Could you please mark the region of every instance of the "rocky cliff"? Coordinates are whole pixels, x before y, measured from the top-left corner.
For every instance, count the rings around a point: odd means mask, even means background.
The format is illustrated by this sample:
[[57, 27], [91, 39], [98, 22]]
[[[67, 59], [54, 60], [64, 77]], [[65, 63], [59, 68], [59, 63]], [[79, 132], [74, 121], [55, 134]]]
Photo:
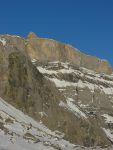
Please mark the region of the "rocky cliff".
[[112, 69], [109, 63], [94, 57], [83, 54], [76, 49], [68, 45], [63, 44], [53, 40], [38, 38], [34, 33], [30, 33], [27, 39], [15, 36], [6, 35], [0, 36], [0, 96], [8, 102], [25, 113], [29, 114], [32, 117], [42, 122], [53, 131], [58, 131], [64, 135], [63, 139], [64, 138], [72, 143], [82, 145], [88, 147], [92, 147], [97, 146], [108, 147], [112, 145], [113, 139], [112, 133], [113, 125], [113, 110], [112, 106], [113, 100], [113, 82]]
[[99, 73], [103, 72], [104, 73], [110, 74], [112, 73], [112, 69], [110, 65], [107, 61], [103, 60], [100, 59], [95, 57], [86, 55], [82, 53], [77, 49], [72, 47], [72, 46], [61, 43], [54, 40], [40, 38], [36, 37], [37, 36], [32, 33], [31, 32], [28, 36], [27, 43], [27, 50], [29, 54], [31, 59], [36, 59], [42, 61], [57, 61], [70, 62], [79, 67], [85, 67], [85, 68], [93, 70]]

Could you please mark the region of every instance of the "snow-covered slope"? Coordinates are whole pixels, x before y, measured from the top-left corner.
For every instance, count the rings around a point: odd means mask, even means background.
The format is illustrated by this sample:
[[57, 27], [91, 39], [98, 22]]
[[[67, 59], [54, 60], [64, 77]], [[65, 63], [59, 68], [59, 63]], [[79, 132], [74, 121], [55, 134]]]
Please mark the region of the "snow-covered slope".
[[60, 149], [74, 149], [74, 145], [73, 145], [66, 141], [62, 139], [63, 135], [61, 133], [57, 134], [57, 133], [51, 131], [47, 128], [40, 122], [37, 122], [32, 119], [7, 103], [1, 98], [0, 99], [0, 150], [42, 150], [47, 150], [47, 149], [51, 150]]
[[[92, 148], [79, 147], [81, 146], [74, 145], [65, 140], [63, 140], [63, 136], [62, 133], [58, 132], [59, 131], [53, 132], [46, 127], [40, 122], [37, 122], [30, 117], [24, 114], [20, 111], [15, 108], [6, 102], [1, 98], [0, 99], [0, 150], [43, 150], [82, 150], [82, 149], [86, 150], [90, 150]], [[98, 147], [96, 149], [100, 150], [102, 149]]]

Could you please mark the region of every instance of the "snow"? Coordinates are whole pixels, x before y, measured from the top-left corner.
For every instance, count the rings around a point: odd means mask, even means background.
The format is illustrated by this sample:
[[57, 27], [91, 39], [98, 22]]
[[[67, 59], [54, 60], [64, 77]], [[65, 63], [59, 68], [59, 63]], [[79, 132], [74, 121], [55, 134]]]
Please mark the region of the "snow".
[[[87, 74], [86, 77], [95, 81], [101, 82], [102, 83], [106, 83], [110, 85], [113, 85], [113, 81], [108, 81], [102, 78], [102, 76], [101, 78], [99, 74], [91, 74], [91, 72], [88, 76]], [[89, 76], [91, 75], [95, 76], [93, 77]], [[109, 78], [111, 79], [111, 76], [108, 77]], [[105, 76], [107, 77], [107, 75]], [[112, 79], [113, 79], [113, 78], [112, 77]]]
[[14, 137], [16, 138], [11, 140], [10, 136], [8, 135], [1, 134], [1, 131], [0, 133], [0, 150], [48, 150], [46, 149], [51, 150], [55, 150], [55, 149], [49, 146], [45, 146], [44, 144], [40, 142], [41, 143], [36, 144], [29, 142], [29, 143], [24, 140], [20, 137]]
[[0, 41], [4, 47], [6, 44], [6, 40], [4, 38], [0, 38]]
[[79, 79], [78, 83], [71, 82], [63, 80], [60, 80], [56, 78], [47, 78], [50, 80], [55, 83], [56, 87], [58, 87], [62, 88], [63, 87], [74, 86], [82, 88], [88, 87], [89, 89], [94, 90], [94, 85], [89, 83], [84, 83], [80, 80]]
[[62, 101], [60, 101], [59, 106], [63, 107], [74, 113], [78, 118], [82, 118], [87, 119], [87, 117], [85, 113], [80, 110], [78, 106], [73, 103], [75, 101], [71, 98], [67, 98], [67, 103], [65, 103]]
[[[89, 70], [85, 68], [80, 68], [80, 70], [72, 69], [74, 68], [70, 67], [68, 62], [64, 63], [65, 62], [55, 61], [54, 62], [50, 62], [48, 63], [49, 65], [45, 67], [39, 66], [37, 68], [42, 74], [46, 74], [45, 75], [49, 80], [53, 81], [56, 85], [56, 87], [60, 88], [65, 87], [65, 88], [71, 86], [80, 87], [82, 90], [82, 88], [86, 88], [86, 87], [92, 91], [90, 92], [94, 92], [95, 89], [98, 89], [108, 95], [113, 95], [113, 81], [105, 80], [107, 79], [100, 78], [100, 74], [98, 74], [93, 71]], [[72, 74], [76, 76], [76, 75], [82, 77], [84, 76], [85, 77], [88, 79], [89, 79], [98, 84], [96, 84], [86, 81], [88, 80], [84, 81], [80, 80], [76, 83], [74, 82], [70, 82], [65, 80], [61, 80], [60, 77], [60, 74], [58, 73], [67, 74]], [[62, 67], [65, 67], [62, 69], [57, 68], [56, 70], [52, 70], [52, 68], [51, 67], [55, 65], [57, 67], [58, 63], [60, 63]], [[59, 79], [51, 76], [51, 77], [49, 76], [48, 78], [48, 75], [55, 75], [53, 74], [57, 75], [58, 78], [59, 76]], [[101, 84], [108, 84], [112, 86], [110, 87], [105, 87]], [[108, 77], [111, 79], [111, 76]]]
[[56, 87], [61, 87], [59, 88], [63, 87], [74, 86], [82, 88], [86, 88], [86, 87], [90, 89], [92, 93], [93, 92], [94, 92], [95, 89], [100, 89], [101, 92], [102, 90], [105, 94], [109, 95], [113, 95], [113, 88], [106, 88], [103, 86], [98, 86], [98, 85], [87, 82], [84, 82], [80, 80], [79, 79], [78, 83], [71, 82], [64, 80], [60, 80], [56, 78], [47, 78], [52, 81], [56, 84]]
[[35, 63], [37, 60], [36, 59], [32, 59], [32, 63]]
[[4, 112], [0, 110], [0, 116], [5, 120], [9, 118], [13, 120], [15, 119], [13, 118]]
[[104, 131], [106, 135], [109, 139], [109, 140], [113, 142], [113, 134], [112, 134], [110, 129], [107, 129], [103, 128]]
[[85, 87], [85, 83], [84, 85], [83, 83], [80, 79], [77, 84], [77, 87], [84, 88]]
[[107, 114], [105, 114], [101, 115], [105, 118], [106, 123], [113, 123], [113, 117]]
[[6, 36], [11, 37], [21, 38], [23, 38], [17, 35], [12, 35], [6, 34]]
[[26, 115], [9, 104], [2, 99], [0, 97], [0, 111], [2, 111], [6, 113], [6, 115], [12, 116], [12, 117], [17, 119], [15, 120], [21, 123], [28, 124], [32, 123], [33, 126], [40, 129], [41, 130], [42, 130], [48, 133], [49, 134], [55, 135], [47, 128], [48, 127], [43, 126], [38, 123], [36, 122], [38, 121], [36, 121], [30, 117]]
[[73, 73], [77, 74], [78, 73], [74, 71], [76, 70], [69, 68], [65, 69], [60, 69], [59, 72], [65, 74], [69, 74]]
[[[54, 73], [52, 74], [57, 74], [59, 73], [66, 74], [64, 73], [68, 74], [75, 73], [76, 74], [80, 74], [80, 71], [72, 69], [73, 68], [69, 68], [68, 64], [69, 65], [68, 61], [67, 63], [65, 63], [57, 61], [53, 62], [51, 62], [47, 63], [53, 66], [57, 66], [57, 68], [59, 63], [60, 63], [62, 67], [63, 65], [64, 69], [60, 69], [56, 70], [56, 71], [51, 69], [51, 70], [47, 68], [41, 67], [43, 66], [38, 66], [37, 68], [40, 72], [44, 74], [45, 73], [50, 74]], [[50, 66], [49, 65], [49, 67], [50, 67]], [[53, 72], [52, 73], [52, 71], [53, 71]], [[81, 72], [81, 74], [82, 74], [82, 73]]]
[[[67, 73], [68, 74], [76, 72], [72, 69], [60, 69], [56, 71], [54, 70], [49, 70], [40, 66], [38, 66], [37, 69], [43, 74], [53, 74], [64, 73], [62, 74]], [[66, 63], [64, 67], [67, 68], [68, 68], [67, 65]]]
[[38, 70], [43, 74], [57, 74], [57, 71], [52, 70], [48, 70], [42, 67], [37, 67]]
[[79, 106], [82, 108], [86, 108], [89, 107], [89, 104], [85, 105], [80, 103], [82, 102], [79, 102]]
[[91, 92], [94, 92], [95, 89], [99, 89], [99, 90], [104, 92], [105, 94], [109, 95], [113, 95], [113, 88], [106, 88], [103, 86], [98, 86], [98, 85], [87, 82], [82, 82], [84, 81], [80, 80], [76, 83], [67, 81], [66, 80], [62, 80], [55, 78], [48, 78], [47, 76], [48, 79], [55, 83], [56, 87], [61, 88], [66, 87], [64, 88], [71, 86], [73, 86], [78, 87], [82, 89], [87, 87], [87, 88], [91, 90]]
[[[113, 95], [113, 81], [110, 81], [106, 79], [102, 78], [100, 78], [100, 74], [98, 74], [91, 70], [89, 70], [85, 68], [80, 68], [80, 70], [73, 69], [70, 65], [69, 67], [69, 62], [65, 62], [55, 61], [54, 62], [50, 62], [49, 61], [48, 66], [45, 67], [39, 66], [37, 68], [41, 73], [48, 77], [49, 80], [53, 81], [56, 85], [56, 86], [62, 88], [60, 87], [76, 86], [81, 88], [85, 88], [86, 87], [90, 89], [92, 93], [96, 89], [98, 89], [108, 95]], [[78, 83], [70, 82], [65, 80], [61, 80], [60, 77], [60, 74], [58, 73], [67, 74], [72, 74], [76, 76], [81, 76], [79, 77], [83, 78], [83, 76], [88, 79], [90, 80], [88, 82], [87, 80], [85, 81], [79, 80]], [[53, 75], [55, 74], [59, 77], [59, 79], [58, 79], [54, 77], [55, 76], [51, 77], [47, 75]], [[58, 66], [59, 62], [63, 68], [64, 69], [59, 69]], [[55, 65], [57, 67], [56, 70], [52, 70], [52, 68], [51, 67]], [[103, 75], [106, 76], [112, 80], [112, 77], [107, 75]], [[106, 87], [102, 85], [105, 84], [110, 86], [112, 87]], [[94, 83], [89, 82], [91, 79]], [[98, 84], [93, 84], [96, 83]]]
[[[104, 131], [106, 135], [109, 139], [109, 140], [113, 142], [113, 130], [109, 129], [107, 129], [103, 128]], [[105, 118], [105, 122], [108, 123], [109, 123], [113, 124], [113, 117], [107, 114], [105, 114], [101, 115]]]
[[53, 62], [49, 62], [49, 64], [57, 64], [61, 62], [59, 61], [51, 61]]
[[67, 104], [71, 111], [72, 111], [79, 115], [83, 118], [87, 119], [87, 118], [86, 114], [81, 111], [78, 107], [78, 106], [73, 103], [74, 100], [72, 98], [68, 98], [67, 100]]
[[64, 80], [60, 80], [56, 78], [47, 78], [50, 80], [55, 83], [56, 87], [62, 88], [62, 87], [75, 86], [78, 84], [71, 82], [69, 82]]

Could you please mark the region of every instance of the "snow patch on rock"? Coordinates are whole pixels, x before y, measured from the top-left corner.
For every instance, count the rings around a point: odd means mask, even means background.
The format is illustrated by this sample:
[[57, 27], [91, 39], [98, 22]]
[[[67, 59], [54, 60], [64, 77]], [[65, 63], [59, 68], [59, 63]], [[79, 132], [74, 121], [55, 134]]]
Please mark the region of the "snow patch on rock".
[[87, 117], [85, 113], [81, 111], [79, 107], [73, 103], [75, 101], [71, 98], [67, 98], [67, 103], [64, 103], [62, 100], [59, 104], [59, 106], [63, 107], [74, 113], [78, 118], [82, 118], [87, 119]]
[[0, 41], [4, 47], [6, 44], [6, 40], [4, 38], [0, 38]]
[[107, 129], [103, 128], [104, 131], [109, 140], [113, 142], [113, 132], [112, 134], [110, 129]]
[[113, 117], [107, 114], [105, 114], [101, 115], [105, 118], [106, 123], [113, 123]]

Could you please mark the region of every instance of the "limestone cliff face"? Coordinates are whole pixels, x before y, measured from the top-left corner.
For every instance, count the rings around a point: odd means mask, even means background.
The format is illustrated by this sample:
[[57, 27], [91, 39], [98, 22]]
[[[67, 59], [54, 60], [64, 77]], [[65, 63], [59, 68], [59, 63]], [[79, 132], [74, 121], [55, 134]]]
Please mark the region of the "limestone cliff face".
[[[107, 127], [102, 116], [100, 116], [104, 113], [112, 115], [113, 107], [112, 109], [113, 94], [112, 90], [113, 84], [113, 80], [112, 76], [106, 75], [101, 79], [97, 73], [92, 71], [93, 70], [99, 72], [104, 72], [108, 74], [112, 73], [112, 69], [108, 63], [97, 58], [85, 55], [81, 53], [76, 49], [70, 46], [51, 40], [38, 38], [31, 32], [27, 40], [20, 37], [6, 35], [4, 36], [0, 36], [0, 96], [13, 105], [36, 119], [41, 121], [51, 129], [60, 131], [64, 134], [64, 138], [73, 143], [86, 146], [100, 146], [104, 147], [105, 145], [109, 146], [111, 143], [102, 129]], [[92, 69], [90, 71], [84, 70], [85, 68]], [[32, 65], [31, 59], [33, 60], [36, 59], [34, 63], [34, 60]], [[54, 63], [50, 61], [58, 61]]]
[[112, 73], [112, 69], [110, 65], [107, 61], [103, 60], [101, 60], [98, 58], [86, 55], [82, 53], [78, 50], [69, 45], [64, 44], [53, 40], [40, 38], [37, 38], [36, 35], [34, 35], [30, 33], [28, 36], [27, 43], [27, 49], [26, 49], [31, 58], [32, 59], [36, 59], [42, 61], [56, 61], [71, 62], [79, 67], [85, 67], [85, 68], [93, 70], [99, 73], [105, 73], [110, 74]]

